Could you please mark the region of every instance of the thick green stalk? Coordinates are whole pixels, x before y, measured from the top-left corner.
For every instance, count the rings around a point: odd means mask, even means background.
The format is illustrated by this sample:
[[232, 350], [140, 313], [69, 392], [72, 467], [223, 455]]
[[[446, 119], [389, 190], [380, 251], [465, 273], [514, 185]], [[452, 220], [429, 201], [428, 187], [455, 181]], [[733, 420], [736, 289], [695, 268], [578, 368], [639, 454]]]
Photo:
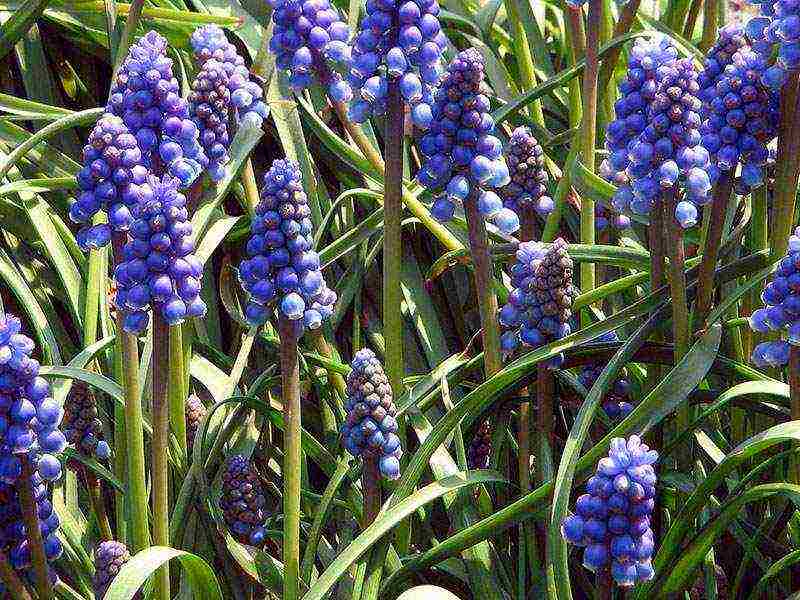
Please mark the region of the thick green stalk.
[[689, 9], [686, 21], [683, 30], [683, 36], [688, 40], [692, 40], [694, 33], [698, 16], [701, 8], [704, 4], [704, 0], [692, 0]]
[[8, 592], [14, 600], [32, 600], [31, 596], [28, 592], [24, 584], [10, 564], [5, 553], [6, 552], [0, 551], [0, 579]]
[[90, 500], [101, 537], [105, 542], [114, 538], [111, 528], [106, 509], [103, 494], [102, 484], [91, 470], [85, 469], [84, 471]]
[[385, 167], [383, 159], [378, 151], [367, 136], [361, 126], [351, 121], [348, 117], [348, 109], [346, 104], [341, 102], [333, 102], [332, 104], [340, 122], [367, 160], [380, 172], [384, 172]]
[[52, 600], [54, 596], [50, 578], [38, 513], [38, 508], [34, 494], [33, 478], [34, 468], [27, 454], [22, 454], [20, 458], [22, 469], [21, 476], [18, 482], [17, 488], [20, 500], [23, 520], [27, 534], [33, 568], [35, 585], [39, 600]]
[[499, 331], [497, 316], [498, 308], [497, 299], [492, 284], [492, 265], [484, 219], [478, 210], [476, 193], [471, 193], [470, 197], [464, 203], [469, 236], [470, 249], [474, 268], [474, 278], [481, 321], [484, 356], [484, 370], [487, 377], [491, 376], [502, 368]]
[[[170, 351], [169, 346], [170, 334], [169, 327], [161, 313], [161, 305], [156, 305], [153, 310], [152, 390], [152, 407], [151, 474], [153, 526], [153, 541], [156, 546], [169, 546], [169, 492], [168, 473], [169, 429], [169, 396], [168, 392]], [[159, 600], [170, 600], [169, 568], [165, 564], [156, 574], [155, 598]]]
[[[118, 310], [116, 314], [117, 328], [117, 341], [122, 359], [122, 383], [125, 399], [125, 426], [127, 461], [127, 497], [130, 516], [130, 543], [133, 552], [138, 552], [150, 546], [150, 537], [148, 519], [148, 498], [145, 475], [144, 426], [139, 379], [139, 355], [137, 336], [123, 331], [123, 313]], [[115, 259], [119, 261], [126, 234], [115, 234], [112, 239]]]
[[[512, 43], [514, 47], [514, 55], [517, 61], [521, 83], [520, 87], [523, 92], [533, 89], [537, 83], [534, 58], [520, 13], [518, 0], [505, 0], [506, 11], [512, 27]], [[544, 127], [544, 118], [541, 98], [530, 104], [530, 113], [535, 123]]]
[[385, 165], [384, 188], [383, 287], [383, 316], [384, 336], [386, 344], [386, 371], [396, 398], [402, 394], [404, 369], [403, 356], [403, 328], [401, 309], [402, 296], [401, 285], [402, 253], [401, 221], [402, 211], [404, 124], [404, 108], [398, 81], [390, 81], [384, 145]]
[[705, 52], [711, 48], [715, 42], [717, 37], [718, 23], [719, 18], [718, 13], [720, 0], [705, 0], [703, 4], [704, 12], [703, 29], [701, 41], [699, 45], [700, 49]]
[[694, 316], [696, 328], [702, 328], [705, 324], [705, 320], [711, 307], [714, 289], [714, 280], [713, 276], [717, 261], [724, 228], [726, 210], [730, 199], [733, 187], [733, 180], [729, 171], [722, 171], [714, 190], [708, 226], [698, 278], [698, 289]]
[[776, 166], [774, 209], [774, 223], [772, 227], [771, 245], [771, 259], [777, 261], [785, 255], [788, 247], [788, 242], [793, 226], [798, 176], [800, 168], [800, 119], [798, 113], [798, 101], [800, 97], [798, 82], [800, 75], [797, 71], [791, 71], [784, 85], [781, 96], [781, 120], [778, 143], [778, 154]]
[[168, 392], [169, 402], [170, 424], [173, 433], [176, 437], [180, 448], [185, 457], [187, 452], [187, 443], [185, 405], [188, 394], [185, 368], [183, 334], [181, 325], [169, 326], [169, 385]]
[[298, 352], [298, 341], [291, 321], [281, 314], [278, 325], [280, 342], [280, 355], [282, 390], [282, 398], [284, 414], [284, 461], [282, 471], [284, 483], [283, 492], [283, 510], [284, 514], [283, 547], [284, 575], [283, 596], [284, 600], [298, 600], [300, 595], [300, 506], [301, 484], [301, 417]]

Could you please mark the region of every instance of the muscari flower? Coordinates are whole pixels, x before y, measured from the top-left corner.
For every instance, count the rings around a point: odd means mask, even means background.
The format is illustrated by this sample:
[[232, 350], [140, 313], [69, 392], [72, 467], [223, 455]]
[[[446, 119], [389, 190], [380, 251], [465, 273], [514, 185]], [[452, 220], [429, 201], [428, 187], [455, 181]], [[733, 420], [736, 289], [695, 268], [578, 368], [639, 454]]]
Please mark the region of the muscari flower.
[[514, 211], [504, 206], [502, 200], [491, 188], [501, 188], [510, 183], [509, 169], [502, 155], [502, 143], [494, 135], [494, 122], [491, 116], [489, 99], [482, 89], [484, 81], [484, 63], [481, 54], [475, 48], [461, 51], [448, 67], [437, 88], [432, 109], [433, 119], [428, 132], [421, 138], [419, 147], [425, 158], [417, 177], [418, 181], [426, 187], [441, 191], [435, 200], [431, 212], [437, 220], [444, 222], [451, 220], [457, 205], [467, 202], [476, 202], [479, 213], [504, 233], [509, 234], [519, 229], [519, 218]]
[[[131, 225], [133, 207], [139, 202], [138, 187], [145, 182], [148, 171], [136, 138], [120, 118], [106, 112], [95, 125], [83, 149], [83, 165], [76, 178], [80, 192], [70, 207], [69, 216], [72, 221], [83, 225], [77, 234], [77, 241], [84, 251], [105, 246], [109, 243], [113, 232], [126, 232]], [[107, 214], [108, 222], [94, 225], [92, 221], [100, 210]]]
[[340, 429], [345, 449], [355, 457], [378, 459], [380, 474], [389, 479], [397, 479], [400, 475], [400, 459], [402, 450], [397, 432], [396, 409], [389, 380], [375, 354], [370, 349], [362, 349], [356, 353], [351, 364], [352, 370], [347, 379], [347, 397], [345, 405], [347, 417]]
[[437, 0], [367, 0], [365, 9], [366, 13], [361, 22], [353, 43], [348, 79], [355, 96], [350, 108], [350, 118], [356, 122], [363, 122], [373, 115], [385, 114], [389, 81], [397, 82], [403, 99], [411, 108], [412, 122], [424, 130], [436, 119], [431, 110], [434, 87], [440, 77], [442, 53], [448, 42], [438, 20], [439, 6]]
[[116, 77], [106, 110], [121, 118], [130, 131], [136, 138], [144, 160], [144, 165], [152, 171], [160, 173], [161, 168], [179, 181], [183, 187], [188, 187], [208, 165], [208, 160], [199, 141], [198, 127], [190, 117], [188, 104], [179, 94], [179, 84], [172, 71], [172, 60], [166, 56], [167, 40], [151, 30], [133, 44]]
[[651, 561], [655, 546], [654, 534], [650, 526], [650, 518], [655, 506], [655, 486], [657, 479], [653, 466], [659, 455], [634, 434], [627, 441], [623, 438], [612, 438], [608, 456], [598, 462], [596, 473], [587, 481], [586, 493], [576, 498], [575, 513], [563, 519], [561, 530], [564, 540], [583, 548], [583, 566], [594, 572], [610, 570], [613, 579], [619, 586], [628, 587], [653, 578], [654, 572]]
[[237, 122], [251, 127], [260, 128], [270, 112], [262, 98], [263, 90], [256, 82], [251, 80], [250, 72], [245, 65], [243, 57], [239, 55], [236, 49], [226, 38], [223, 30], [216, 25], [206, 25], [198, 28], [193, 32], [190, 42], [194, 51], [195, 58], [201, 67], [208, 61], [212, 59], [222, 64], [227, 78], [226, 85], [230, 94], [230, 99]]
[[[787, 72], [800, 69], [800, 6], [791, 0], [750, 0], [759, 7], [761, 16], [750, 19], [746, 26], [746, 33], [750, 40], [752, 48], [769, 62], [769, 66], [760, 71], [762, 82], [769, 87], [779, 89], [785, 80]], [[773, 62], [773, 54], [778, 55]]]
[[745, 46], [735, 53], [716, 83], [714, 97], [708, 102], [705, 120], [701, 128], [702, 144], [710, 153], [713, 166], [712, 179], [716, 179], [721, 171], [733, 173], [741, 163], [741, 183], [748, 187], [755, 187], [763, 182], [763, 168], [770, 156], [767, 144], [776, 137], [779, 120], [779, 95], [777, 91], [764, 85], [761, 81], [760, 74], [766, 66], [765, 58]]
[[197, 433], [202, 420], [207, 414], [207, 410], [205, 406], [197, 395], [191, 394], [187, 399], [185, 406], [185, 412], [188, 450], [191, 455], [193, 449], [194, 441], [197, 436]]
[[542, 147], [527, 127], [518, 127], [513, 131], [508, 143], [504, 149], [505, 158], [511, 181], [497, 191], [502, 199], [504, 206], [512, 210], [518, 215], [522, 215], [524, 211], [534, 210], [540, 217], [546, 217], [554, 209], [554, 202], [548, 194], [547, 185], [549, 178], [545, 165], [545, 155]]
[[224, 520], [235, 539], [241, 543], [259, 547], [263, 546], [266, 540], [267, 502], [263, 485], [260, 476], [250, 460], [241, 455], [233, 455], [227, 459], [222, 478], [222, 494], [219, 501]]
[[[95, 550], [94, 556], [95, 566], [95, 574], [93, 580], [93, 587], [96, 599], [100, 600], [104, 597], [111, 583], [120, 571], [123, 566], [130, 560], [131, 556], [126, 546], [121, 542], [113, 540], [108, 540], [100, 543]], [[133, 598], [136, 600], [141, 600], [141, 594], [137, 593]]]
[[120, 263], [115, 268], [116, 291], [115, 302], [118, 309], [124, 312], [123, 327], [127, 332], [138, 333], [145, 329], [149, 319], [148, 312], [150, 308], [158, 309], [169, 326], [181, 323], [186, 317], [202, 317], [206, 311], [205, 302], [199, 297], [203, 265], [194, 254], [194, 244], [191, 238], [192, 229], [184, 195], [178, 191], [178, 181], [166, 174], [161, 180], [151, 175], [141, 189], [141, 201], [136, 210], [130, 232], [131, 238], [124, 246]]
[[735, 22], [726, 25], [719, 30], [716, 42], [708, 51], [703, 60], [703, 68], [698, 75], [698, 82], [700, 89], [698, 95], [704, 105], [708, 105], [717, 95], [716, 87], [717, 83], [722, 77], [727, 66], [732, 64], [734, 54], [748, 44], [742, 23]]
[[278, 68], [290, 72], [289, 83], [296, 93], [310, 87], [316, 81], [326, 88], [331, 99], [335, 102], [349, 102], [353, 97], [351, 86], [331, 65], [338, 63], [347, 64], [350, 59], [350, 28], [342, 19], [337, 9], [327, 0], [268, 0], [273, 8], [272, 18], [274, 29], [270, 44], [270, 51], [275, 55]]
[[759, 367], [781, 367], [787, 365], [789, 360], [790, 345], [800, 345], [800, 226], [790, 238], [787, 256], [782, 259], [779, 263], [772, 282], [768, 283], [760, 296], [765, 307], [754, 311], [750, 318], [751, 329], [760, 333], [787, 331], [786, 339], [764, 342], [756, 345], [751, 358], [752, 362]]
[[469, 469], [488, 469], [492, 446], [491, 425], [487, 419], [480, 424], [468, 446], [467, 455], [467, 464]]
[[[505, 353], [512, 353], [521, 343], [534, 349], [571, 334], [570, 320], [572, 316], [571, 306], [576, 293], [572, 283], [573, 263], [567, 252], [567, 243], [559, 237], [549, 247], [537, 242], [520, 242], [516, 255], [516, 260], [510, 271], [513, 288], [499, 315], [500, 324], [508, 330], [501, 336], [501, 346]], [[548, 366], [557, 367], [563, 360], [563, 354], [552, 358]]]
[[67, 442], [73, 445], [78, 452], [87, 457], [103, 461], [109, 459], [111, 455], [110, 445], [103, 439], [104, 435], [101, 421], [99, 420], [95, 395], [85, 382], [74, 381], [66, 401], [63, 422], [63, 429]]
[[[608, 390], [602, 400], [602, 406], [607, 416], [613, 420], [624, 418], [634, 409], [630, 392], [630, 383], [623, 373], [613, 384], [610, 390]], [[578, 377], [579, 382], [588, 390], [592, 387], [600, 375], [605, 365], [601, 364], [590, 364], [581, 368]], [[593, 341], [598, 343], [603, 342], [619, 342], [619, 336], [613, 331]]]
[[335, 292], [328, 288], [322, 274], [319, 257], [313, 246], [311, 212], [302, 184], [302, 175], [298, 164], [292, 161], [280, 159], [275, 161], [264, 177], [261, 196], [251, 227], [251, 236], [246, 248], [248, 257], [240, 264], [239, 277], [250, 297], [244, 314], [249, 322], [254, 325], [263, 324], [268, 319], [271, 302], [276, 301], [280, 312], [295, 324], [298, 335], [306, 328], [316, 329], [331, 316], [336, 298]]
[[188, 97], [190, 113], [199, 131], [199, 139], [209, 160], [207, 171], [213, 181], [220, 181], [226, 174], [226, 165], [230, 159], [228, 152], [230, 138], [227, 127], [230, 110], [230, 92], [228, 88], [228, 77], [222, 62], [212, 59], [204, 63], [192, 84], [192, 90]]

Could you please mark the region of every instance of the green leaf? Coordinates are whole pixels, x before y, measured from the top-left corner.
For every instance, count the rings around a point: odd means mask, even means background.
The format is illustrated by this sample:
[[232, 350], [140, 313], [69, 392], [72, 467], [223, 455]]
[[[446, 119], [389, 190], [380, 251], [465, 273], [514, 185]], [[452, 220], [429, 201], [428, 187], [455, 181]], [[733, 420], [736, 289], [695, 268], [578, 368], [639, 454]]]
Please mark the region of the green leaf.
[[0, 58], [4, 57], [12, 50], [14, 46], [27, 32], [35, 21], [40, 17], [50, 0], [27, 0], [22, 7], [14, 11], [11, 17], [0, 28]]

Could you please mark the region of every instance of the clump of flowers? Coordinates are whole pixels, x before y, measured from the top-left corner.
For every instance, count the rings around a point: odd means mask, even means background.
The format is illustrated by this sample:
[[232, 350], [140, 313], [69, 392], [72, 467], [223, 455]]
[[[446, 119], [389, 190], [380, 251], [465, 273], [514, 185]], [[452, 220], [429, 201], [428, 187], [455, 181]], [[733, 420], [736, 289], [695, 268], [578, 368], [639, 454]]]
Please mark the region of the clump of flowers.
[[[771, 66], [761, 72], [763, 84], [778, 90], [784, 82], [787, 72], [800, 68], [800, 27], [797, 22], [800, 17], [800, 7], [785, 0], [750, 0], [760, 8], [761, 16], [750, 19], [746, 26], [746, 31], [754, 50], [771, 62]], [[777, 59], [771, 61], [777, 46]]]
[[233, 455], [227, 459], [222, 479], [222, 494], [219, 501], [224, 519], [234, 538], [241, 543], [257, 547], [263, 546], [266, 541], [267, 500], [259, 474], [249, 459], [241, 455]]
[[742, 164], [741, 181], [745, 186], [754, 187], [761, 184], [764, 178], [763, 168], [770, 156], [767, 144], [776, 137], [779, 120], [779, 93], [761, 83], [760, 77], [767, 65], [764, 58], [746, 46], [735, 53], [716, 83], [714, 98], [709, 102], [705, 120], [701, 129], [703, 146], [710, 152], [714, 167], [713, 178], [717, 177], [719, 171], [730, 172], [732, 176], [738, 165]]
[[467, 464], [469, 469], [488, 469], [492, 446], [491, 426], [489, 421], [487, 420], [481, 423], [475, 433], [468, 447], [467, 454]]
[[277, 300], [278, 308], [284, 316], [295, 323], [300, 334], [305, 328], [316, 329], [332, 314], [336, 298], [335, 292], [328, 288], [322, 274], [319, 257], [313, 247], [311, 212], [302, 184], [302, 175], [298, 164], [292, 161], [280, 159], [275, 161], [264, 177], [260, 200], [251, 227], [251, 235], [246, 248], [248, 257], [240, 265], [239, 276], [243, 286], [250, 296], [245, 312], [248, 322], [254, 325], [263, 324], [268, 319], [270, 303]]
[[[139, 186], [145, 182], [148, 171], [136, 138], [120, 118], [106, 112], [95, 125], [83, 149], [83, 165], [76, 178], [80, 192], [70, 207], [69, 217], [72, 221], [83, 225], [77, 234], [77, 241], [84, 251], [105, 246], [109, 243], [113, 232], [127, 232], [133, 219], [132, 212], [139, 199]], [[92, 225], [93, 218], [100, 211], [107, 213], [108, 223]]]
[[417, 176], [420, 183], [429, 188], [441, 191], [435, 200], [431, 212], [438, 221], [446, 222], [452, 218], [457, 205], [467, 202], [476, 202], [479, 213], [504, 233], [509, 234], [519, 229], [519, 218], [513, 210], [505, 207], [500, 197], [488, 188], [501, 188], [510, 183], [509, 170], [503, 157], [501, 141], [494, 135], [494, 122], [491, 116], [489, 98], [481, 91], [484, 80], [484, 63], [481, 54], [476, 49], [468, 49], [459, 53], [449, 66], [436, 91], [432, 110], [433, 118], [429, 130], [420, 141], [420, 150], [426, 158]]
[[754, 349], [751, 360], [759, 367], [782, 367], [788, 364], [791, 345], [800, 345], [800, 295], [797, 285], [800, 275], [800, 226], [789, 239], [788, 254], [779, 263], [773, 279], [763, 290], [761, 297], [765, 307], [754, 311], [750, 318], [751, 329], [760, 333], [787, 331], [787, 339], [769, 341], [758, 344]]
[[188, 450], [190, 454], [193, 450], [194, 441], [196, 437], [201, 423], [203, 419], [207, 414], [207, 410], [204, 404], [196, 394], [191, 394], [187, 399], [185, 406], [185, 410]]
[[198, 28], [193, 32], [190, 42], [194, 51], [194, 56], [201, 68], [211, 59], [221, 63], [227, 76], [227, 86], [235, 116], [239, 123], [245, 123], [252, 127], [260, 128], [270, 112], [262, 98], [263, 90], [256, 82], [251, 80], [250, 73], [245, 64], [244, 59], [227, 39], [222, 29], [216, 25], [205, 25]]
[[[567, 243], [559, 237], [549, 246], [536, 242], [523, 242], [519, 244], [515, 262], [510, 271], [513, 288], [500, 312], [499, 322], [508, 330], [500, 337], [503, 352], [510, 353], [517, 349], [521, 343], [532, 348], [536, 348], [571, 334], [570, 320], [572, 316], [571, 308], [576, 292], [572, 283], [573, 263], [567, 252]], [[563, 356], [559, 355], [550, 360], [550, 366], [557, 367], [563, 360]]]
[[123, 328], [128, 332], [139, 333], [145, 329], [149, 320], [148, 310], [155, 307], [170, 326], [178, 324], [188, 317], [202, 317], [206, 311], [205, 302], [199, 297], [203, 265], [194, 254], [194, 244], [191, 238], [192, 229], [184, 195], [178, 191], [178, 181], [167, 175], [160, 180], [151, 174], [146, 185], [141, 187], [141, 201], [130, 229], [131, 239], [124, 245], [121, 262], [114, 268], [117, 287], [115, 302], [118, 309], [124, 312]]
[[144, 165], [158, 173], [162, 164], [165, 171], [178, 180], [183, 187], [188, 187], [208, 165], [208, 160], [199, 141], [197, 124], [190, 118], [188, 103], [180, 96], [179, 85], [172, 72], [172, 60], [166, 56], [167, 40], [151, 30], [133, 44], [116, 77], [107, 106], [108, 111], [121, 118], [130, 131], [136, 138], [144, 159]]
[[335, 102], [348, 102], [354, 97], [350, 84], [332, 67], [330, 63], [347, 63], [350, 58], [350, 47], [348, 43], [350, 36], [349, 26], [342, 19], [337, 9], [327, 0], [269, 0], [273, 9], [272, 18], [274, 29], [270, 44], [270, 51], [275, 55], [278, 68], [288, 71], [290, 84], [295, 91], [299, 92], [311, 86], [315, 80], [326, 88], [331, 99]]
[[[603, 408], [609, 418], [613, 420], [624, 418], [632, 411], [634, 407], [630, 393], [631, 389], [630, 383], [623, 373], [614, 383], [611, 389], [607, 391], [602, 401]], [[592, 387], [600, 375], [605, 365], [599, 364], [591, 364], [583, 367], [580, 371], [578, 377], [579, 382], [587, 389]], [[618, 342], [619, 338], [615, 332], [611, 332], [601, 339], [594, 340], [598, 342]]]
[[225, 166], [229, 160], [228, 150], [230, 139], [227, 127], [230, 110], [230, 92], [228, 88], [228, 77], [223, 64], [212, 58], [204, 63], [192, 84], [192, 89], [188, 98], [191, 115], [198, 128], [200, 142], [209, 160], [207, 171], [213, 181], [219, 181], [225, 176], [226, 170]]
[[64, 434], [68, 443], [73, 445], [78, 452], [87, 457], [103, 461], [109, 459], [111, 455], [111, 448], [104, 438], [102, 423], [98, 417], [98, 413], [95, 395], [85, 382], [74, 381], [65, 405], [63, 424]]
[[698, 75], [698, 82], [700, 89], [698, 96], [705, 105], [709, 104], [713, 99], [717, 97], [716, 86], [728, 65], [732, 64], [735, 53], [748, 45], [742, 23], [732, 22], [719, 29], [717, 40], [707, 53], [703, 60], [703, 68]]
[[447, 39], [438, 21], [439, 7], [437, 0], [410, 0], [399, 2], [384, 0], [369, 0], [353, 44], [348, 79], [351, 87], [356, 93], [349, 113], [353, 122], [364, 122], [372, 115], [385, 114], [389, 81], [397, 81], [402, 97], [411, 108], [411, 116], [413, 123], [424, 130], [437, 118], [432, 113], [433, 89], [440, 77], [442, 54], [447, 45]]
[[[129, 561], [131, 557], [126, 545], [121, 542], [113, 540], [109, 540], [100, 543], [95, 550], [94, 556], [95, 564], [95, 573], [93, 581], [93, 585], [95, 596], [98, 600], [103, 599], [111, 583], [120, 571], [123, 566]], [[134, 600], [140, 600], [142, 595], [137, 593], [134, 597]]]
[[627, 441], [623, 438], [612, 439], [608, 456], [598, 462], [596, 473], [587, 482], [587, 492], [577, 498], [574, 514], [566, 517], [562, 523], [562, 535], [569, 543], [583, 547], [583, 566], [594, 572], [610, 571], [613, 579], [619, 586], [628, 587], [653, 578], [654, 572], [651, 561], [655, 546], [654, 534], [650, 526], [650, 518], [655, 506], [655, 486], [657, 479], [653, 466], [659, 455], [634, 434]]
[[505, 158], [511, 181], [505, 186], [497, 190], [505, 206], [513, 211], [518, 215], [522, 215], [524, 211], [534, 210], [539, 216], [545, 217], [552, 212], [554, 205], [553, 199], [548, 195], [547, 185], [549, 180], [549, 176], [545, 167], [545, 157], [543, 148], [527, 127], [518, 127], [513, 131], [509, 141], [504, 150]]
[[400, 459], [402, 450], [397, 432], [396, 409], [390, 384], [379, 360], [370, 349], [362, 349], [356, 353], [351, 364], [352, 370], [347, 379], [347, 397], [345, 405], [347, 417], [341, 428], [343, 443], [346, 450], [355, 457], [377, 459], [381, 474], [388, 479], [398, 479], [400, 475]]

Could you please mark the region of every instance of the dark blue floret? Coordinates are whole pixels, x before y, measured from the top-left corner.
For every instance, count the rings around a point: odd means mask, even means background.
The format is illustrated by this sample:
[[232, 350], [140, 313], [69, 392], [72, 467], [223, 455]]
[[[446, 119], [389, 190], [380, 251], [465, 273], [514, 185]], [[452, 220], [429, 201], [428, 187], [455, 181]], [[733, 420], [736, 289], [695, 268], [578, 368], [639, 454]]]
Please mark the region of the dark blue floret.
[[317, 82], [326, 88], [331, 99], [335, 102], [348, 102], [354, 97], [350, 85], [332, 66], [338, 64], [348, 65], [351, 57], [351, 51], [348, 41], [350, 37], [350, 28], [342, 19], [337, 9], [327, 0], [268, 0], [273, 8], [272, 18], [274, 29], [270, 44], [270, 51], [275, 55], [278, 68], [290, 73], [289, 81], [295, 91], [300, 92]]
[[[102, 600], [111, 583], [124, 565], [130, 560], [131, 556], [124, 543], [113, 540], [109, 540], [99, 544], [95, 550], [94, 558], [95, 566], [95, 574], [93, 580], [93, 586], [96, 600]], [[141, 594], [134, 595], [134, 600], [141, 600]]]
[[518, 127], [513, 131], [509, 141], [504, 150], [505, 158], [511, 182], [498, 190], [505, 206], [513, 211], [518, 215], [522, 215], [524, 211], [535, 211], [540, 217], [545, 217], [552, 212], [554, 205], [553, 199], [549, 196], [547, 186], [549, 178], [545, 165], [545, 155], [542, 147], [527, 127]]
[[224, 520], [234, 538], [241, 543], [261, 548], [266, 541], [267, 500], [262, 482], [259, 474], [249, 459], [241, 455], [233, 455], [227, 459], [222, 478], [222, 494], [219, 501]]
[[353, 43], [348, 79], [355, 96], [350, 108], [350, 118], [356, 122], [363, 122], [373, 115], [383, 115], [386, 109], [388, 81], [397, 81], [403, 98], [411, 108], [411, 118], [416, 126], [426, 130], [436, 118], [432, 117], [433, 89], [440, 76], [442, 53], [449, 43], [440, 26], [438, 16], [440, 9], [437, 0], [366, 0], [366, 13], [361, 22]]
[[[499, 322], [507, 329], [500, 339], [504, 353], [511, 353], [521, 344], [535, 349], [571, 334], [570, 320], [572, 316], [571, 306], [576, 293], [572, 284], [573, 264], [567, 252], [567, 243], [559, 237], [549, 247], [537, 242], [523, 242], [519, 244], [515, 262], [511, 269], [512, 289], [507, 302], [500, 311]], [[563, 360], [563, 354], [551, 359], [549, 367], [558, 367]]]
[[125, 313], [123, 324], [126, 331], [137, 334], [145, 329], [149, 320], [148, 311], [152, 308], [159, 310], [169, 325], [181, 323], [186, 317], [200, 317], [205, 315], [206, 307], [199, 295], [203, 265], [194, 254], [194, 244], [191, 238], [192, 230], [184, 195], [178, 191], [178, 181], [167, 175], [160, 180], [151, 175], [141, 190], [142, 200], [136, 211], [130, 231], [131, 238], [124, 246], [121, 261], [114, 270], [117, 289], [115, 300], [117, 308]]
[[167, 40], [151, 30], [133, 44], [118, 73], [112, 88], [107, 110], [122, 119], [130, 131], [136, 138], [144, 159], [145, 166], [158, 173], [165, 171], [177, 179], [183, 187], [188, 187], [208, 165], [208, 160], [199, 142], [197, 125], [190, 118], [188, 104], [180, 95], [179, 84], [172, 71], [172, 60], [166, 56]]
[[188, 98], [191, 115], [198, 128], [200, 142], [209, 160], [207, 169], [212, 181], [220, 181], [226, 174], [226, 165], [229, 161], [228, 151], [230, 138], [227, 127], [231, 103], [230, 92], [228, 88], [228, 76], [223, 63], [211, 58], [205, 62], [192, 84], [192, 89]]
[[397, 432], [396, 409], [393, 400], [391, 386], [380, 362], [370, 349], [362, 349], [356, 353], [351, 364], [352, 370], [347, 379], [346, 420], [341, 427], [341, 434], [345, 449], [355, 457], [377, 459], [381, 474], [388, 479], [398, 479], [400, 475], [400, 459], [402, 450]]
[[475, 48], [461, 51], [448, 67], [437, 88], [432, 108], [433, 120], [428, 131], [420, 140], [420, 150], [426, 158], [416, 178], [422, 185], [440, 192], [433, 205], [431, 212], [436, 219], [445, 222], [451, 219], [457, 206], [467, 202], [476, 202], [480, 214], [504, 233], [510, 234], [519, 229], [519, 218], [514, 211], [504, 206], [502, 199], [491, 189], [502, 188], [510, 183], [509, 169], [502, 154], [502, 144], [494, 134], [494, 122], [491, 116], [489, 98], [483, 93], [484, 75], [484, 63], [481, 54]]
[[[83, 165], [77, 176], [79, 194], [70, 207], [70, 219], [83, 225], [77, 236], [77, 241], [84, 251], [105, 246], [110, 240], [113, 232], [126, 232], [131, 225], [133, 208], [139, 201], [139, 186], [145, 182], [148, 171], [136, 138], [119, 117], [106, 113], [96, 123], [83, 149]], [[106, 213], [108, 222], [95, 225], [91, 224], [95, 216], [100, 210]]]
[[257, 83], [251, 80], [250, 73], [245, 64], [243, 57], [239, 55], [236, 49], [226, 38], [223, 30], [216, 25], [206, 25], [196, 29], [191, 36], [191, 44], [194, 51], [195, 58], [201, 66], [211, 59], [215, 60], [223, 65], [227, 78], [227, 86], [237, 121], [259, 129], [269, 113], [269, 108], [262, 99], [263, 91]]
[[[102, 423], [99, 418], [95, 396], [89, 387], [83, 382], [75, 381], [66, 400], [63, 421], [63, 429], [67, 442], [72, 445], [79, 453], [87, 457], [102, 461], [108, 460], [111, 455], [111, 448], [104, 439]], [[72, 464], [68, 463], [68, 467], [73, 468]]]
[[594, 572], [610, 572], [615, 583], [625, 588], [655, 577], [651, 561], [655, 548], [654, 534], [650, 526], [650, 518], [654, 509], [657, 479], [653, 466], [659, 454], [643, 443], [638, 436], [633, 435], [627, 441], [623, 438], [612, 438], [608, 457], [599, 460], [596, 473], [587, 482], [587, 492], [576, 499], [575, 513], [565, 518], [562, 523], [562, 535], [567, 542], [583, 548], [583, 566]]
[[322, 275], [319, 257], [313, 247], [311, 212], [302, 184], [302, 176], [299, 166], [293, 161], [278, 159], [264, 176], [261, 197], [251, 227], [251, 237], [246, 246], [247, 257], [240, 265], [239, 276], [243, 286], [250, 296], [246, 309], [246, 317], [252, 325], [263, 324], [269, 318], [269, 306], [275, 301], [281, 313], [296, 324], [299, 334], [306, 328], [315, 329], [331, 316], [336, 298], [335, 292], [328, 287]]

